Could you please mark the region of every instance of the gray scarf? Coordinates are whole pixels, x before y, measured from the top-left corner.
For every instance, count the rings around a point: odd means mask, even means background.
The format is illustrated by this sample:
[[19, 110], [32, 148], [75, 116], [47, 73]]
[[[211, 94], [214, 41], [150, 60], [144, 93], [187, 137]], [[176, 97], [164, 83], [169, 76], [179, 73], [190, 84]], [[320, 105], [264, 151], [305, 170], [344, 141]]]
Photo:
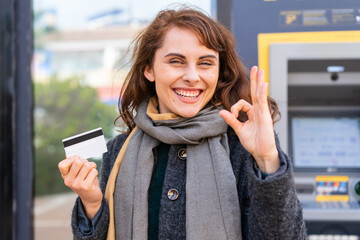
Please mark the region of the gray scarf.
[[[172, 114], [160, 114], [156, 113], [157, 102], [154, 98], [140, 105], [135, 121], [138, 127], [129, 137], [124, 150], [120, 151], [119, 155], [123, 155], [123, 160], [117, 174], [115, 186], [113, 193], [113, 199], [110, 203], [114, 205], [110, 210], [114, 219], [115, 240], [122, 240], [137, 239], [142, 240], [147, 239], [148, 217], [148, 192], [154, 165], [153, 149], [157, 147], [161, 142], [168, 144], [187, 144], [186, 197], [186, 239], [195, 240], [204, 239], [208, 240], [241, 239], [240, 209], [238, 199], [236, 182], [229, 156], [229, 151], [226, 132], [228, 126], [219, 114], [219, 110], [214, 107], [207, 107], [202, 110], [193, 118], [182, 118]], [[107, 239], [113, 239], [112, 232]], [[211, 196], [206, 199], [202, 196]]]

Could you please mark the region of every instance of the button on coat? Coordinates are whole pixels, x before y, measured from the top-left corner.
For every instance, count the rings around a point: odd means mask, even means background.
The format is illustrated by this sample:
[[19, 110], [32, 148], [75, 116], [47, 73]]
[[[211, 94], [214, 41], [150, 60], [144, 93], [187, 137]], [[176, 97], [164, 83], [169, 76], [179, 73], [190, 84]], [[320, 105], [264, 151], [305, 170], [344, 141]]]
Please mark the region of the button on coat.
[[169, 199], [173, 201], [175, 201], [179, 196], [179, 194], [177, 190], [175, 189], [171, 189], [167, 192], [169, 193], [167, 194]]
[[179, 159], [184, 160], [185, 161], [187, 157], [186, 149], [182, 148], [178, 151], [178, 155]]

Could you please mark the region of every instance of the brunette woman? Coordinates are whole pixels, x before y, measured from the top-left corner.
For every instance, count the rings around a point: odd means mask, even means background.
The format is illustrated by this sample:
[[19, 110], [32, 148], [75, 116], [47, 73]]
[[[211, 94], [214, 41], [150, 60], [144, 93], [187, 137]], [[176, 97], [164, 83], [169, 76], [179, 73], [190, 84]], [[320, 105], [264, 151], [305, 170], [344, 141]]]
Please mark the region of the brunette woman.
[[264, 72], [253, 66], [248, 79], [246, 72], [235, 51], [235, 40], [232, 33], [200, 11], [185, 8], [178, 10], [162, 10], [147, 28], [139, 34], [135, 41], [132, 67], [126, 79], [121, 94], [120, 117], [128, 127], [128, 133], [119, 135], [107, 143], [109, 151], [103, 156], [100, 184], [97, 178], [98, 173], [95, 164], [75, 156], [63, 160], [58, 166], [66, 184], [79, 195], [73, 211], [72, 224], [75, 239], [188, 239], [194, 240], [253, 239], [306, 239], [306, 231], [302, 216], [302, 210], [295, 193], [291, 164], [288, 158], [281, 150], [273, 129], [274, 120], [278, 114], [276, 103], [267, 96], [267, 85], [264, 81]]

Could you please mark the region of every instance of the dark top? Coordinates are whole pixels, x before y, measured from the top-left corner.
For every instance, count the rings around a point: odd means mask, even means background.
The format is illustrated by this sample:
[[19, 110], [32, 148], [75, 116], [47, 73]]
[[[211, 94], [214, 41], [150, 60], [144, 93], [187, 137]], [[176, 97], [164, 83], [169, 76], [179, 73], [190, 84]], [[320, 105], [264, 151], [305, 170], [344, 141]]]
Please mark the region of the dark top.
[[158, 240], [159, 224], [160, 200], [161, 200], [162, 188], [165, 176], [165, 172], [167, 165], [168, 156], [170, 145], [162, 143], [158, 148], [158, 159], [154, 167], [154, 171], [151, 180], [148, 192], [148, 240]]
[[[306, 239], [306, 229], [303, 221], [301, 206], [295, 194], [291, 165], [286, 155], [281, 151], [278, 141], [276, 141], [281, 162], [281, 166], [278, 171], [264, 178], [256, 165], [255, 159], [243, 148], [233, 130], [230, 127], [228, 133], [231, 163], [237, 180], [239, 200], [241, 212], [242, 234], [242, 239]], [[153, 192], [150, 185], [149, 198], [149, 219], [152, 211], [158, 211], [158, 221], [149, 221], [149, 239], [186, 239], [185, 220], [185, 208], [186, 160], [179, 159], [179, 152], [186, 146], [180, 145], [170, 145], [169, 149], [165, 173], [162, 188], [155, 188], [161, 190], [160, 201], [152, 197], [155, 193], [158, 197], [158, 192]], [[92, 221], [87, 219], [82, 208], [80, 199], [78, 199], [73, 210], [72, 225], [75, 239], [106, 239], [109, 217], [108, 206], [104, 200], [101, 208]], [[112, 167], [119, 151], [127, 136], [120, 135], [108, 142], [108, 153], [104, 154], [102, 165], [100, 186], [103, 192]], [[158, 168], [163, 168], [161, 159], [166, 155], [162, 145], [154, 151], [154, 158], [157, 163], [154, 172], [162, 172]], [[174, 201], [168, 199], [167, 192], [174, 187], [179, 193], [178, 199]], [[152, 185], [157, 177], [153, 174]], [[157, 232], [157, 238], [152, 238]], [[157, 217], [153, 215], [152, 220]]]

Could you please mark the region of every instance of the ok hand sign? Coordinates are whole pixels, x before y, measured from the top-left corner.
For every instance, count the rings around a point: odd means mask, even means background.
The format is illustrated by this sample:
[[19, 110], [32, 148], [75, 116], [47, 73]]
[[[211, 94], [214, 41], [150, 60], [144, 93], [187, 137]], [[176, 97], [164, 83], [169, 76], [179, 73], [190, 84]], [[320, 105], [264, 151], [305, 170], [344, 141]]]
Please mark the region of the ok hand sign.
[[[251, 70], [250, 75], [250, 84], [252, 105], [245, 100], [241, 99], [231, 107], [231, 111], [221, 110], [219, 114], [224, 118], [228, 125], [232, 127], [237, 135], [241, 143], [244, 147], [255, 159], [261, 171], [265, 173], [271, 173], [276, 171], [280, 167], [280, 162], [275, 142], [273, 123], [268, 105], [267, 96], [267, 84], [264, 80], [264, 70], [258, 70], [258, 67], [254, 66]], [[248, 120], [243, 123], [237, 119], [240, 111], [244, 111], [248, 115]]]

